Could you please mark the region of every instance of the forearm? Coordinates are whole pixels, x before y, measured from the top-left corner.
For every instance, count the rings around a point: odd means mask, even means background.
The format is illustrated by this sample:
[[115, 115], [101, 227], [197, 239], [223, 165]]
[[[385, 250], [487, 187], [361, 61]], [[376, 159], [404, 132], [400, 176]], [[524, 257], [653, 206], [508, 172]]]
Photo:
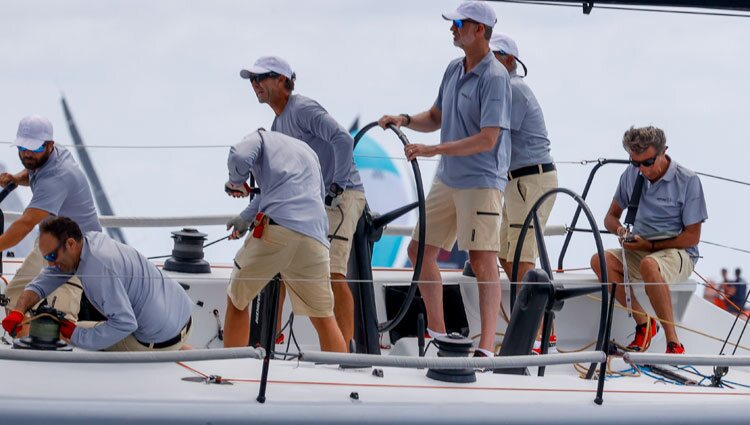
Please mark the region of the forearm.
[[17, 310], [23, 313], [25, 313], [32, 307], [38, 303], [42, 299], [35, 291], [25, 290], [19, 298], [13, 310]]
[[466, 156], [484, 152], [491, 150], [497, 142], [498, 134], [489, 134], [484, 132], [484, 131], [469, 137], [455, 141], [442, 143], [436, 146], [436, 154], [440, 155], [457, 156]]
[[404, 126], [412, 130], [420, 132], [432, 132], [441, 128], [441, 115], [433, 110], [431, 109], [412, 116], [408, 125], [402, 124]]
[[11, 224], [2, 236], [0, 236], [0, 251], [3, 251], [15, 246], [28, 235], [35, 225], [24, 220], [18, 220]]
[[19, 185], [25, 186], [29, 186], [30, 184], [29, 179], [29, 175], [28, 170], [25, 169], [14, 175], [15, 180], [16, 178], [16, 183]]
[[683, 231], [677, 237], [670, 239], [652, 242], [652, 250], [655, 251], [666, 249], [686, 249], [695, 246], [699, 243], [699, 234], [697, 235], [693, 234], [693, 232]]
[[619, 228], [624, 227], [620, 221], [620, 217], [615, 216], [611, 214], [606, 214], [604, 221], [604, 226], [609, 232], [619, 236], [622, 231]]

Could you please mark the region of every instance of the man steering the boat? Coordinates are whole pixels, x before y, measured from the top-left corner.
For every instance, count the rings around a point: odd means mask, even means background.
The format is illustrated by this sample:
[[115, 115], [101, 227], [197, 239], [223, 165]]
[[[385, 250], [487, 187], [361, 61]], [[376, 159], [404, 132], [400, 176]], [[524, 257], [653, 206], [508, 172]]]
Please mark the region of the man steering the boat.
[[[685, 350], [676, 333], [669, 284], [687, 281], [699, 256], [698, 249], [702, 223], [708, 218], [706, 204], [700, 179], [694, 172], [677, 163], [666, 154], [667, 147], [665, 134], [661, 129], [650, 126], [640, 128], [632, 127], [625, 132], [622, 143], [630, 158], [631, 166], [621, 175], [620, 182], [604, 222], [606, 229], [619, 236], [623, 249], [609, 249], [605, 253], [608, 276], [611, 282], [635, 281], [645, 282], [645, 292], [658, 318], [651, 318], [640, 304], [631, 286], [618, 285], [615, 296], [619, 303], [632, 309], [633, 317], [637, 324], [635, 338], [627, 347], [632, 351], [646, 351], [652, 339], [659, 329], [656, 319], [660, 321], [664, 329], [667, 342], [666, 353], [683, 354]], [[634, 191], [639, 174], [643, 177], [636, 217], [631, 232], [619, 221], [623, 211], [637, 195]], [[598, 254], [591, 258], [591, 265], [597, 276], [601, 276]]]
[[295, 87], [296, 75], [284, 59], [273, 56], [265, 56], [256, 60], [252, 67], [241, 70], [240, 76], [250, 81], [259, 102], [268, 104], [276, 115], [271, 129], [307, 143], [317, 154], [326, 190], [325, 204], [329, 230], [328, 239], [330, 243], [330, 276], [334, 299], [334, 314], [348, 347], [354, 335], [354, 300], [346, 278], [353, 236], [366, 204], [363, 184], [353, 159], [353, 138], [317, 101], [298, 94], [292, 94]]
[[3, 329], [11, 333], [20, 325], [24, 313], [75, 275], [80, 278], [85, 293], [90, 302], [107, 319], [99, 322], [62, 320], [60, 324], [60, 334], [73, 345], [88, 350], [123, 351], [164, 351], [181, 349], [189, 336], [193, 303], [178, 282], [163, 273], [134, 248], [118, 242], [99, 231], [84, 232], [70, 217], [46, 217], [40, 224], [39, 248], [49, 266], [28, 284], [15, 305], [14, 309], [2, 322]]
[[[53, 128], [50, 121], [43, 117], [34, 115], [25, 117], [20, 121], [15, 142], [24, 170], [16, 174], [4, 173], [0, 174], [0, 186], [6, 187], [9, 183], [31, 187], [32, 199], [18, 220], [12, 223], [0, 238], [0, 251], [6, 250], [16, 245], [24, 238], [47, 216], [68, 216], [77, 222], [84, 232], [102, 230], [97, 214], [89, 184], [84, 174], [69, 151], [63, 147], [55, 144], [53, 137]], [[17, 302], [25, 287], [46, 265], [37, 239], [32, 250], [25, 259], [6, 289], [6, 294], [10, 301], [9, 305], [13, 305]], [[81, 283], [77, 277], [71, 276], [70, 280], [53, 292], [47, 294], [49, 301], [58, 310], [64, 312], [69, 320], [76, 320], [79, 312], [81, 296]]]
[[450, 251], [457, 239], [459, 249], [468, 251], [472, 268], [477, 278], [480, 304], [481, 336], [475, 356], [494, 356], [496, 328], [501, 299], [496, 253], [500, 250], [500, 219], [502, 195], [506, 185], [510, 154], [511, 87], [508, 72], [495, 58], [489, 47], [489, 41], [497, 19], [494, 11], [485, 1], [465, 1], [453, 12], [444, 14], [443, 18], [450, 21], [454, 45], [462, 49], [466, 55], [451, 62], [444, 73], [436, 101], [428, 110], [412, 116], [407, 114], [383, 116], [378, 123], [383, 127], [393, 124], [422, 132], [430, 132], [440, 129], [440, 143], [436, 145], [412, 144], [405, 147], [407, 160], [441, 155], [440, 163], [426, 202], [426, 235], [419, 235], [415, 228], [408, 250], [411, 261], [415, 262], [419, 237], [424, 237], [426, 245], [419, 287], [427, 312], [428, 332], [433, 336], [446, 332], [443, 313], [441, 276], [436, 256], [441, 248]]
[[[506, 34], [493, 34], [490, 43], [490, 47], [496, 58], [508, 71], [511, 79], [512, 95], [511, 128], [511, 158], [508, 175], [508, 184], [504, 193], [500, 234], [501, 248], [498, 257], [507, 276], [511, 278], [514, 258], [521, 228], [531, 208], [544, 193], [558, 186], [557, 171], [550, 152], [550, 145], [542, 109], [533, 92], [517, 72], [518, 63], [522, 64], [516, 42]], [[538, 251], [534, 232], [531, 228], [524, 239], [517, 269], [520, 282], [527, 272], [535, 267]], [[543, 232], [556, 198], [552, 195], [536, 211]], [[553, 331], [549, 339], [549, 353], [556, 353], [556, 337]], [[541, 355], [541, 341], [537, 338], [532, 351]]]
[[274, 276], [280, 272], [291, 295], [294, 314], [308, 316], [318, 335], [322, 351], [348, 352], [347, 347], [333, 313], [333, 295], [329, 281], [328, 224], [324, 204], [325, 191], [321, 170], [315, 152], [303, 142], [280, 133], [261, 129], [250, 134], [230, 149], [228, 160], [229, 179], [225, 185], [225, 191], [232, 197], [246, 197], [250, 194], [247, 182], [252, 173], [260, 188], [260, 194], [255, 195], [246, 209], [228, 222], [227, 227], [232, 229], [231, 239], [240, 238], [252, 228], [251, 232], [236, 255], [228, 289], [227, 307], [225, 319], [224, 347], [246, 346], [249, 340], [250, 324], [248, 306]]

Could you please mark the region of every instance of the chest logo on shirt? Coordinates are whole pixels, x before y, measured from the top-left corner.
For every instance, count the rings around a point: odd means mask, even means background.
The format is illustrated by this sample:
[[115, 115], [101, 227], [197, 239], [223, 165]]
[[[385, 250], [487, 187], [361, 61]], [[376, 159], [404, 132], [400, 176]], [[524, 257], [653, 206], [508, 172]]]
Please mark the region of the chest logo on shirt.
[[673, 198], [669, 197], [658, 197], [655, 199], [659, 202], [663, 203], [672, 204], [675, 202]]
[[460, 92], [460, 95], [464, 98], [468, 100], [472, 100], [471, 95], [465, 92]]

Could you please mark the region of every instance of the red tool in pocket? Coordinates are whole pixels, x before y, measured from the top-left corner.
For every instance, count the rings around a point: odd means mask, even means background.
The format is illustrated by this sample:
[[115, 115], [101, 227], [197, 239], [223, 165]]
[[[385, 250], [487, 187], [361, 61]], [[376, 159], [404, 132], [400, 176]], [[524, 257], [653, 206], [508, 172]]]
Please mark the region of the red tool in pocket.
[[266, 215], [262, 212], [258, 212], [254, 220], [253, 237], [256, 238], [261, 238], [263, 234], [267, 222]]

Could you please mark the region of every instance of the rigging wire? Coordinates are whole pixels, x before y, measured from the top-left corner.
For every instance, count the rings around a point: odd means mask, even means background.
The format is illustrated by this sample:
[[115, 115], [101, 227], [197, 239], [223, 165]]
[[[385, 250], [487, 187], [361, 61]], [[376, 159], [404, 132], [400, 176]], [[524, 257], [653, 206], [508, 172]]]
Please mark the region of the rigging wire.
[[[714, 12], [690, 10], [682, 10], [663, 8], [655, 8], [628, 6], [623, 6], [601, 5], [594, 4], [593, 8], [598, 9], [643, 12], [668, 13], [690, 15], [729, 17], [736, 17], [749, 18], [750, 14], [726, 12]], [[530, 0], [491, 0], [504, 3], [524, 4], [550, 6], [581, 8], [583, 6], [582, 2], [561, 3], [557, 2]]]

